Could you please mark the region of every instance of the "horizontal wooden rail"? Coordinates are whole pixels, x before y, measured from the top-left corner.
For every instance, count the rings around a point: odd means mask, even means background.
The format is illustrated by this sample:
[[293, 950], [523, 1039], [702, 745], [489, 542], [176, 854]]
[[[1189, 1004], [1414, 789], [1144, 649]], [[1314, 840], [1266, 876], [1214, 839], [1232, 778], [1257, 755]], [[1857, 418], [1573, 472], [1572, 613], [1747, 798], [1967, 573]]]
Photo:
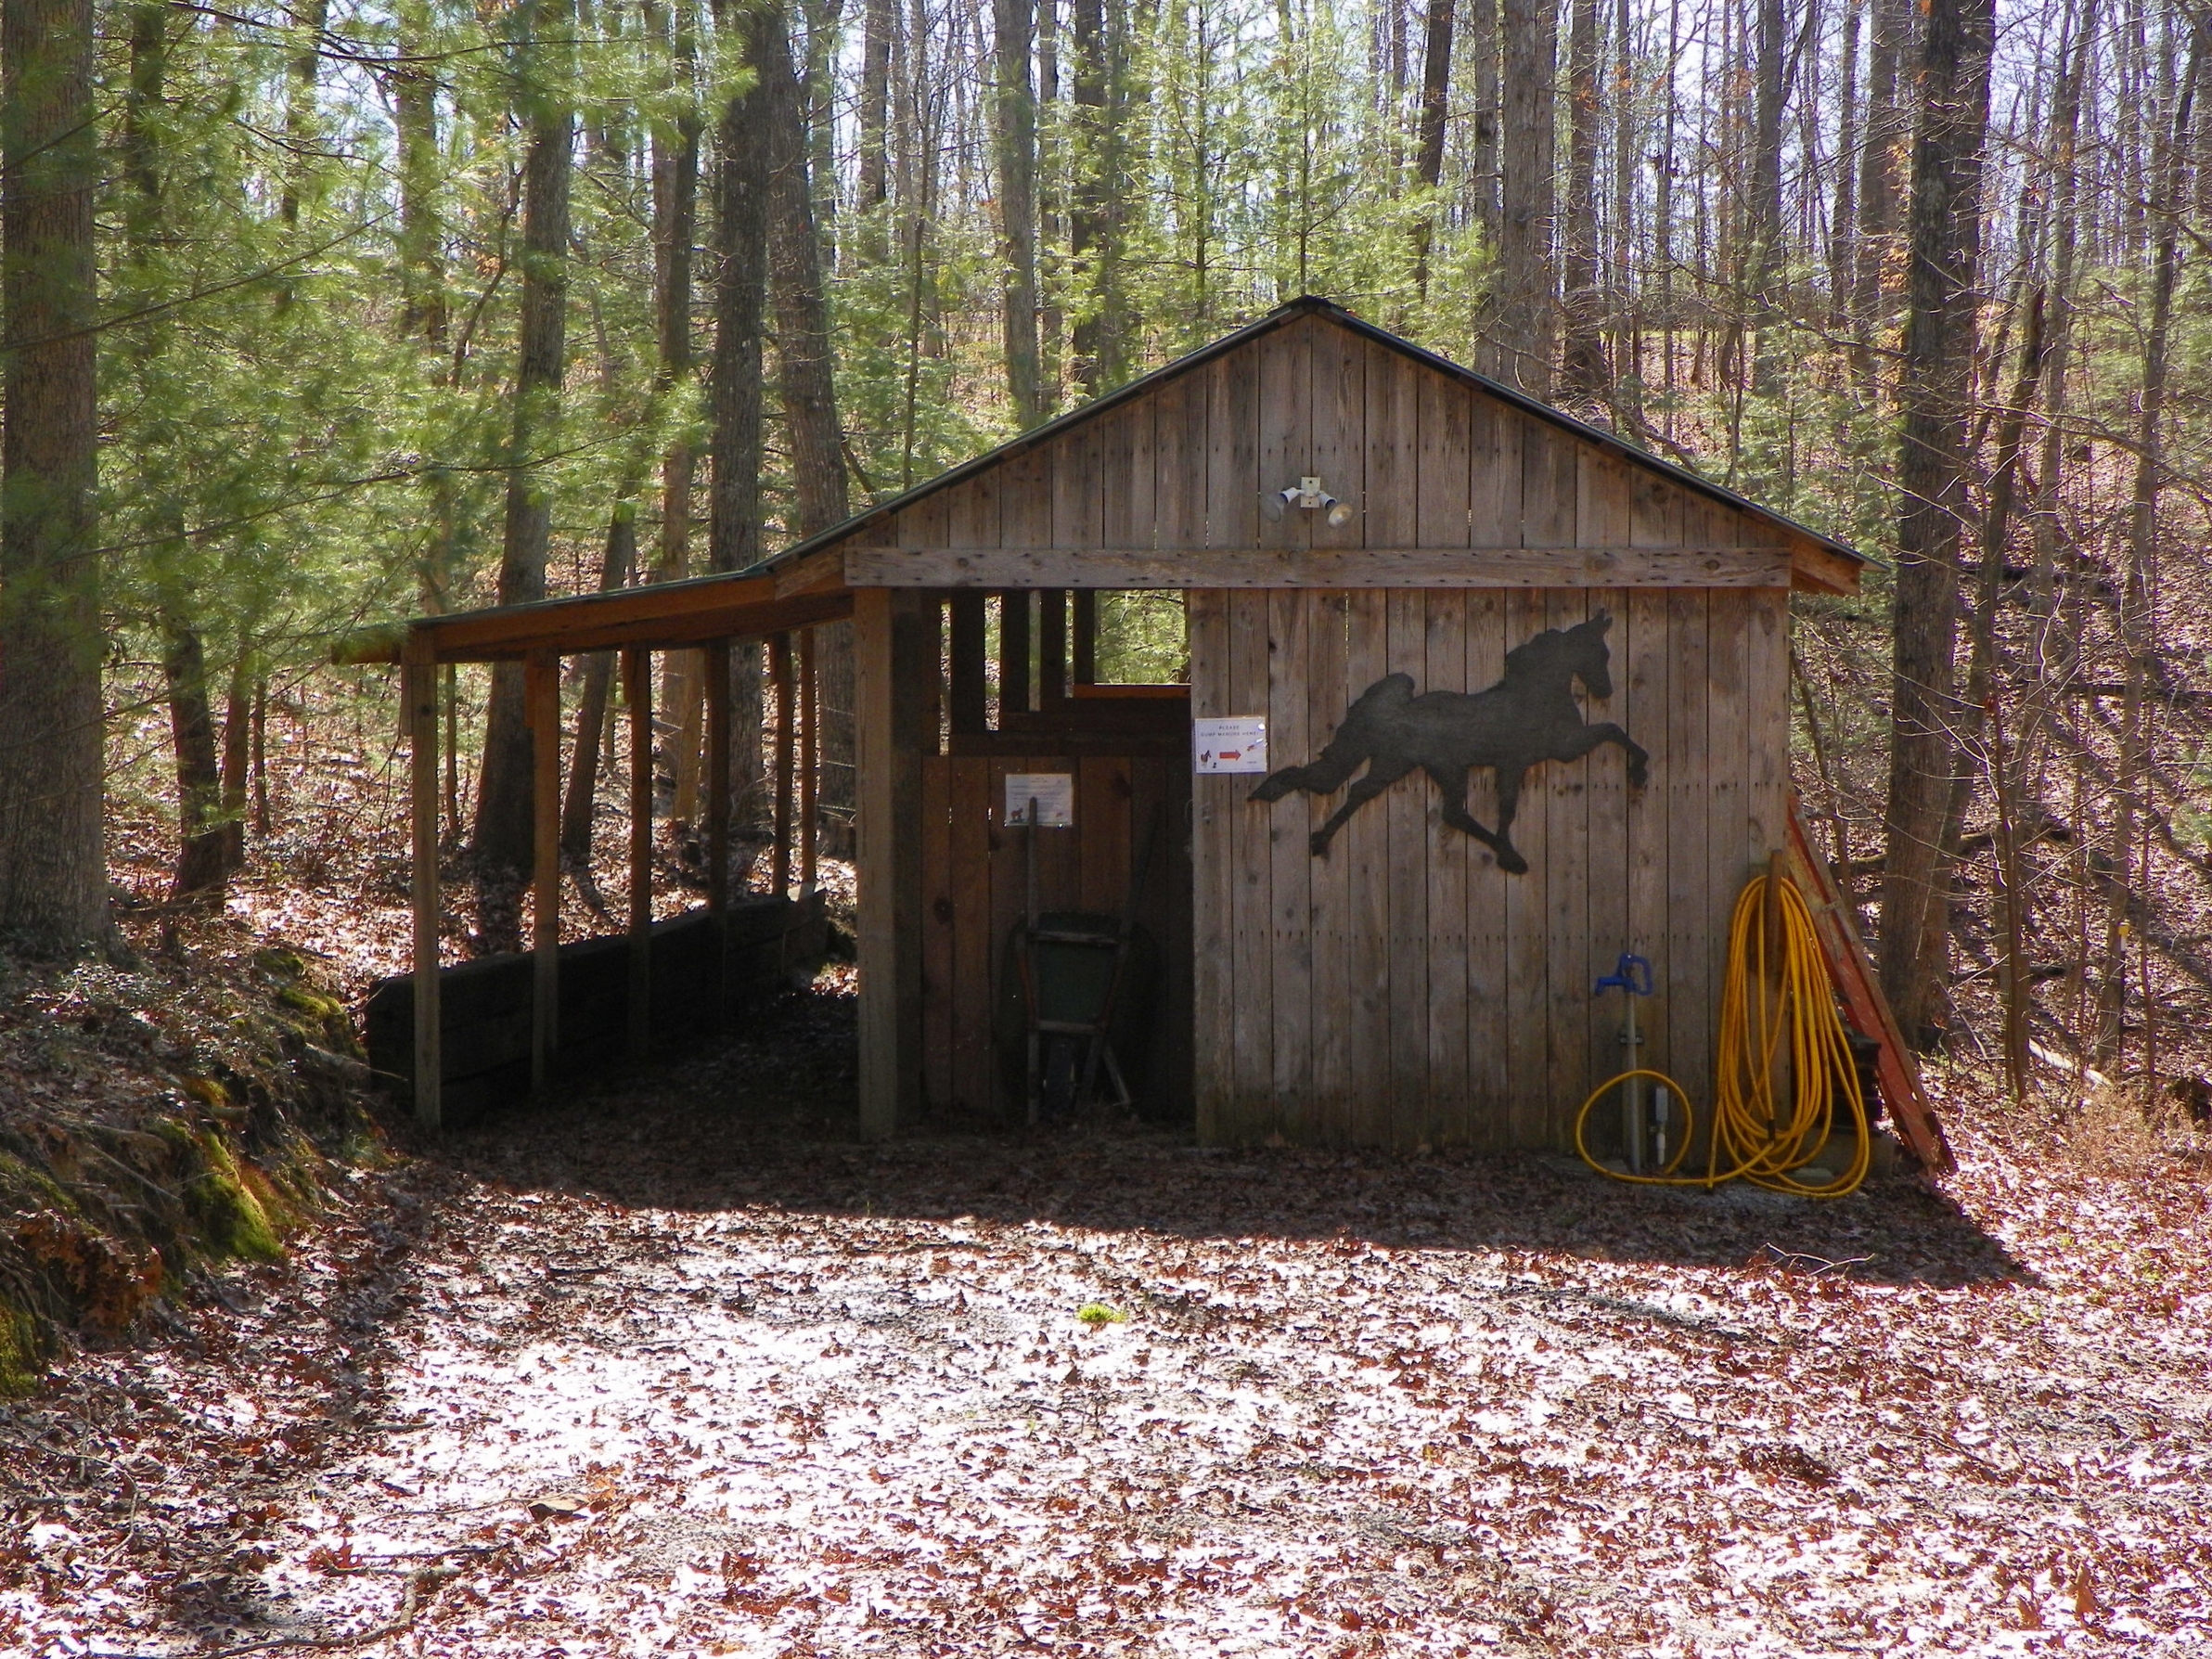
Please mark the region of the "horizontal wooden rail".
[[843, 580], [852, 587], [997, 588], [1051, 587], [1177, 588], [1736, 587], [1788, 587], [1792, 579], [1791, 555], [1783, 549], [1657, 548], [1059, 549], [1055, 548], [906, 549], [855, 548], [844, 552]]

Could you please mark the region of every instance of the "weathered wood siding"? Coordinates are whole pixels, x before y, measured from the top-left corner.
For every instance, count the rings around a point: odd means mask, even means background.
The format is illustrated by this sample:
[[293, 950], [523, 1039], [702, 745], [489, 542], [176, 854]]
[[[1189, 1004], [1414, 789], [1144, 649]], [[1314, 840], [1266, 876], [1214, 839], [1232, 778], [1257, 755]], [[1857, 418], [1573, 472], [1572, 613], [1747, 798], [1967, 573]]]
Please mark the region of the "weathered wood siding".
[[[1192, 846], [1196, 1088], [1202, 1138], [1405, 1145], [1560, 1146], [1587, 1091], [1623, 1067], [1620, 996], [1591, 992], [1625, 948], [1653, 958], [1660, 994], [1642, 1006], [1643, 1062], [1674, 1074], [1703, 1100], [1708, 1093], [1729, 918], [1739, 890], [1782, 835], [1787, 767], [1787, 596], [1778, 590], [1548, 590], [1200, 592], [1191, 594], [1193, 714], [1267, 716], [1274, 766], [1313, 759], [1357, 695], [1386, 673], [1408, 672], [1421, 690], [1481, 691], [1502, 677], [1505, 651], [1536, 633], [1610, 611], [1613, 696], [1584, 701], [1588, 719], [1620, 723], [1652, 755], [1649, 783], [1632, 790], [1617, 747], [1530, 773], [1511, 836], [1532, 868], [1507, 875], [1486, 847], [1440, 822], [1434, 784], [1418, 771], [1351, 817], [1325, 858], [1311, 855], [1306, 839], [1341, 800], [1296, 793], [1271, 804], [1250, 800], [1256, 778], [1196, 778]], [[1478, 822], [1496, 823], [1494, 779], [1474, 772], [1468, 804]]]
[[996, 1116], [1018, 1110], [1021, 1103], [1005, 1087], [994, 1051], [993, 1030], [1009, 933], [1024, 914], [1027, 874], [1026, 830], [1003, 829], [1005, 780], [1010, 773], [1070, 773], [1075, 778], [1074, 825], [1041, 831], [1036, 844], [1039, 911], [1078, 910], [1117, 916], [1124, 910], [1134, 864], [1155, 820], [1161, 828], [1138, 918], [1161, 948], [1161, 979], [1153, 1003], [1153, 1036], [1142, 1108], [1151, 1115], [1188, 1112], [1191, 1086], [1191, 914], [1187, 833], [1190, 780], [1185, 758], [1040, 755], [1022, 757], [926, 756], [922, 770], [922, 1048], [924, 1091], [931, 1107]]
[[[1018, 551], [1309, 552], [1432, 549], [1575, 549], [1575, 559], [1554, 561], [1553, 582], [1624, 585], [1787, 581], [1786, 559], [1767, 575], [1739, 564], [1707, 573], [1678, 564], [1604, 578], [1640, 549], [1781, 547], [1778, 534], [1721, 503], [1638, 466], [1342, 326], [1318, 318], [1299, 318], [1264, 336], [1248, 350], [1215, 361], [943, 490], [869, 527], [854, 546], [926, 553]], [[1270, 521], [1258, 498], [1308, 475], [1356, 509], [1348, 523], [1331, 527], [1321, 513], [1293, 509]], [[981, 585], [1079, 585], [1098, 572], [1039, 556]], [[1112, 574], [1103, 585], [1145, 585], [1160, 570], [1139, 564]], [[1526, 572], [1493, 560], [1483, 580], [1513, 585]], [[868, 580], [893, 580], [885, 559]]]

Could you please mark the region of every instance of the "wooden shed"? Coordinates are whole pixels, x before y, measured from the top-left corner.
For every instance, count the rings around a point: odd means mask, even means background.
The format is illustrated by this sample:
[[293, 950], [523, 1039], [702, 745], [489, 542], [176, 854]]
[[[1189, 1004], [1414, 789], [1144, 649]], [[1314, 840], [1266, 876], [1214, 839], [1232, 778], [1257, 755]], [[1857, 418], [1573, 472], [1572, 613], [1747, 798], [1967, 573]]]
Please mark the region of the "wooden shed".
[[[791, 550], [752, 572], [500, 613], [567, 611], [572, 640], [596, 640], [622, 611], [626, 643], [680, 643], [852, 616], [856, 670], [862, 1116], [885, 1135], [933, 1106], [1010, 1112], [999, 1001], [1010, 930], [1026, 904], [1032, 850], [1044, 908], [1117, 911], [1148, 832], [1164, 824], [1138, 910], [1161, 955], [1145, 1094], [1151, 1104], [1192, 1111], [1204, 1140], [1558, 1147], [1588, 1087], [1623, 1066], [1619, 1002], [1591, 990], [1627, 949], [1656, 965], [1640, 1061], [1708, 1087], [1730, 907], [1784, 835], [1788, 778], [1788, 594], [1854, 591], [1863, 560], [1849, 548], [1312, 298], [1303, 300]], [[1180, 594], [1188, 620], [1188, 683], [1115, 686], [1098, 658], [1099, 614], [1124, 590]], [[1008, 778], [1069, 780], [1068, 828], [1010, 829]], [[1267, 770], [1222, 770], [1225, 753], [1259, 737]], [[1500, 777], [1521, 778], [1511, 838], [1498, 836]]]

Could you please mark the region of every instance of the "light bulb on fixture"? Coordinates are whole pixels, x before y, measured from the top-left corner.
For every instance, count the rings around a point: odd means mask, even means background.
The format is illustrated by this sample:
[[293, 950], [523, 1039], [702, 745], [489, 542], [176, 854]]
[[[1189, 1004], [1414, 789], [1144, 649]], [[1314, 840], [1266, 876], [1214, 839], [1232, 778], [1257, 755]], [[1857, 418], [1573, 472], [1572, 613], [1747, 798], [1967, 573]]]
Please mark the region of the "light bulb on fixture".
[[1323, 490], [1318, 476], [1304, 476], [1294, 484], [1277, 491], [1260, 492], [1259, 500], [1263, 514], [1269, 522], [1280, 522], [1288, 508], [1294, 506], [1305, 510], [1323, 512], [1327, 524], [1339, 528], [1349, 522], [1354, 515], [1354, 508]]

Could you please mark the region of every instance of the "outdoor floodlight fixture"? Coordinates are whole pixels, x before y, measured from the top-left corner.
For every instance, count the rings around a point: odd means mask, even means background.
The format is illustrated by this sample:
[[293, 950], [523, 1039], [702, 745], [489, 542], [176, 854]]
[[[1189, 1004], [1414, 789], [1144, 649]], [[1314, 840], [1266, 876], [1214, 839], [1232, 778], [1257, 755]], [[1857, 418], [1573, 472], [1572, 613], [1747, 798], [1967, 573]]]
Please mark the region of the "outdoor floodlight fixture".
[[1323, 491], [1318, 476], [1303, 476], [1297, 483], [1276, 492], [1262, 492], [1260, 497], [1262, 508], [1269, 521], [1280, 521], [1289, 507], [1322, 511], [1330, 527], [1341, 527], [1350, 521], [1354, 508]]

